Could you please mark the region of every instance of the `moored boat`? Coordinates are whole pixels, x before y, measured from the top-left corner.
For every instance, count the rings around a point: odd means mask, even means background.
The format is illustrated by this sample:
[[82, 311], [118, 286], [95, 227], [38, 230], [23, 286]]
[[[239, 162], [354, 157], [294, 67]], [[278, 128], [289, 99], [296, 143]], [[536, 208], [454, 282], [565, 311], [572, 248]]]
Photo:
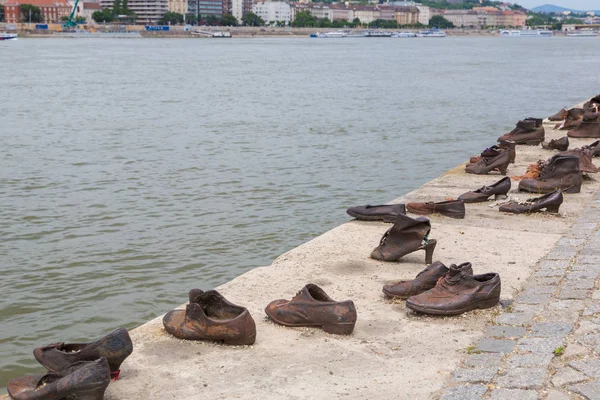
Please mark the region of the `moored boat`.
[[392, 37], [399, 38], [412, 38], [417, 37], [417, 34], [412, 32], [394, 32], [393, 34], [392, 32]]
[[582, 30], [567, 31], [567, 36], [570, 37], [594, 37], [598, 36], [598, 32], [595, 31], [590, 29], [580, 29]]
[[346, 37], [348, 33], [341, 31], [335, 31], [333, 32], [323, 32], [325, 33], [318, 32], [311, 34], [310, 37], [315, 38], [339, 38]]
[[446, 37], [446, 33], [443, 31], [435, 28], [433, 29], [421, 31], [416, 34], [417, 37]]
[[364, 37], [392, 37], [392, 32], [380, 31], [367, 31], [364, 33]]
[[553, 37], [553, 32], [548, 30], [500, 30], [500, 36], [507, 37]]
[[13, 34], [2, 32], [0, 32], [0, 41], [5, 40], [16, 40], [18, 36], [17, 34]]

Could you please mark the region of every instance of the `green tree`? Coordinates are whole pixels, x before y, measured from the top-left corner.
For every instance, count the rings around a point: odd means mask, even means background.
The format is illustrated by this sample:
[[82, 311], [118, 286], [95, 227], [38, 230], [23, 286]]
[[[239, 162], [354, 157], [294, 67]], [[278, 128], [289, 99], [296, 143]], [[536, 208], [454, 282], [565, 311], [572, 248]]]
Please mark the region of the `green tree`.
[[[20, 7], [22, 21], [27, 22], [31, 21], [32, 22], [39, 23], [43, 22], [43, 19], [41, 11], [39, 7], [29, 4], [22, 4]], [[31, 18], [29, 17], [31, 12]]]
[[453, 28], [454, 24], [453, 23], [442, 16], [437, 15], [432, 17], [429, 21], [429, 26], [442, 29], [445, 28]]
[[191, 13], [187, 13], [189, 14], [186, 14], [185, 19], [186, 23], [192, 25], [196, 24], [198, 20], [196, 15]]
[[206, 24], [211, 26], [218, 25], [220, 24], [221, 20], [217, 17], [213, 15], [209, 15], [206, 19]]
[[0, 4], [0, 22], [3, 22], [4, 20], [4, 6]]
[[106, 8], [101, 11], [95, 11], [92, 15], [92, 19], [97, 23], [105, 23], [103, 22], [109, 23], [113, 21], [114, 19], [112, 10]]
[[344, 28], [344, 27], [349, 25], [348, 21], [346, 20], [334, 20], [332, 23], [332, 27], [335, 28]]
[[318, 22], [317, 18], [316, 18], [308, 11], [302, 11], [297, 14], [293, 22], [292, 21], [292, 26], [297, 27], [313, 27], [317, 26]]
[[359, 18], [357, 17], [353, 19], [352, 23], [352, 27], [357, 27], [361, 26], [362, 23], [361, 22]]
[[318, 19], [317, 26], [321, 28], [327, 28], [332, 27], [332, 22], [327, 18], [321, 18], [323, 19]]
[[235, 16], [231, 15], [224, 15], [221, 22], [222, 22], [222, 25], [227, 26], [237, 26], [238, 24], [237, 18]]
[[157, 23], [160, 25], [174, 25], [183, 24], [184, 19], [184, 15], [174, 12], [166, 12], [163, 16]]
[[242, 21], [245, 26], [262, 26], [266, 23], [265, 22], [262, 18], [255, 14], [255, 13], [251, 12], [247, 13], [243, 16]]

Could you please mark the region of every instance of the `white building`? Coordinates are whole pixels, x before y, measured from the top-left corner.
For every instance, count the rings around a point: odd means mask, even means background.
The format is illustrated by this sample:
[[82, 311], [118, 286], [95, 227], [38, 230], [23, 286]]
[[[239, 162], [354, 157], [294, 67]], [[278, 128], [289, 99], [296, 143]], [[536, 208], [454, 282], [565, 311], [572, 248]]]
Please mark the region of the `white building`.
[[277, 21], [284, 21], [286, 25], [289, 25], [291, 20], [291, 8], [288, 3], [280, 2], [262, 2], [253, 4], [252, 8], [252, 12], [256, 14], [260, 17], [267, 23], [271, 23]]
[[[137, 16], [136, 22], [140, 24], [155, 24], [168, 10], [168, 0], [128, 0], [128, 8], [133, 11], [134, 11]], [[108, 8], [112, 9], [115, 0], [100, 0], [101, 9]]]

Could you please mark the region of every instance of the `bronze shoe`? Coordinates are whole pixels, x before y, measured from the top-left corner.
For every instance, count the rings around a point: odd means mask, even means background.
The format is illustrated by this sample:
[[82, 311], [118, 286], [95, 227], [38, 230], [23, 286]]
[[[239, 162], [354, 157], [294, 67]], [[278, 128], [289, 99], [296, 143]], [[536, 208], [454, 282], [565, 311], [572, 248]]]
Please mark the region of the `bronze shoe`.
[[489, 186], [484, 186], [474, 191], [466, 192], [457, 198], [465, 203], [471, 203], [484, 202], [488, 200], [490, 196], [494, 195], [496, 200], [506, 198], [507, 194], [511, 187], [511, 180], [508, 176], [500, 180]]
[[406, 214], [406, 209], [404, 204], [394, 204], [392, 205], [381, 205], [373, 206], [369, 205], [352, 207], [347, 209], [347, 214], [359, 220], [372, 221], [380, 221], [392, 223], [397, 219], [398, 215], [402, 214]]
[[433, 203], [435, 202], [417, 203], [408, 203], [406, 206], [409, 212], [418, 215], [425, 215], [437, 213], [451, 218], [462, 219], [465, 217], [465, 208], [463, 200], [452, 200], [448, 201]]
[[482, 175], [488, 174], [490, 172], [497, 170], [499, 171], [501, 175], [506, 175], [507, 169], [511, 159], [511, 152], [508, 150], [502, 150], [498, 155], [492, 158], [481, 158], [478, 162], [474, 164], [470, 164], [465, 167], [465, 171], [468, 173]]
[[540, 212], [544, 209], [549, 212], [558, 214], [560, 205], [563, 203], [563, 196], [562, 191], [558, 190], [537, 198], [533, 198], [520, 203], [518, 202], [512, 201], [506, 204], [500, 205], [499, 211], [504, 212], [517, 214], [526, 213]]
[[67, 366], [59, 372], [50, 372], [45, 375], [26, 376], [13, 379], [8, 383], [7, 388], [10, 398], [14, 400], [57, 400], [61, 399], [94, 400], [102, 400], [105, 392], [110, 382], [110, 370], [106, 358], [100, 358], [95, 361], [80, 361]]
[[594, 173], [598, 172], [598, 168], [593, 164], [592, 159], [592, 150], [583, 148], [579, 149], [575, 149], [561, 152], [557, 154], [566, 156], [569, 155], [576, 156], [579, 160], [579, 168], [581, 172]]
[[60, 371], [69, 365], [79, 361], [94, 361], [102, 357], [106, 358], [111, 372], [118, 377], [119, 369], [122, 363], [133, 351], [133, 345], [130, 336], [125, 328], [119, 328], [102, 338], [94, 342], [88, 343], [70, 343], [72, 344], [59, 343], [51, 344], [40, 348], [36, 348], [33, 352], [34, 356], [38, 362], [50, 371]]
[[191, 289], [190, 294], [190, 301], [185, 310], [174, 310], [167, 313], [163, 318], [163, 324], [167, 332], [180, 339], [193, 340], [206, 340], [222, 342], [231, 345], [250, 345], [255, 342], [256, 334], [255, 322], [246, 308], [231, 303], [215, 290], [204, 292], [198, 289]]
[[600, 138], [600, 113], [585, 113], [579, 125], [573, 129], [569, 130], [567, 134], [568, 137], [579, 138]]
[[583, 146], [582, 149], [590, 151], [591, 157], [596, 157], [600, 155], [600, 148], [599, 143], [600, 145], [600, 140], [597, 140], [589, 145]]
[[[414, 280], [404, 281], [400, 281], [384, 285], [383, 292], [387, 297], [405, 299], [411, 296], [422, 293], [434, 287], [439, 279], [446, 275], [449, 270], [445, 265], [440, 262], [435, 262], [418, 274]], [[464, 263], [456, 268], [464, 269], [466, 273], [473, 275], [471, 263]]]
[[573, 108], [568, 110], [567, 116], [564, 121], [556, 125], [555, 129], [563, 130], [567, 130], [576, 128], [581, 122], [583, 118], [584, 112], [583, 108]]
[[406, 307], [418, 312], [435, 315], [457, 315], [475, 309], [484, 309], [493, 307], [499, 302], [501, 290], [501, 283], [500, 276], [496, 273], [489, 273], [481, 275], [470, 275], [453, 264], [446, 275], [438, 281], [434, 288], [420, 294], [407, 298]]
[[565, 108], [563, 108], [557, 113], [553, 115], [548, 118], [551, 121], [561, 121], [565, 120], [568, 114], [568, 110]]
[[503, 140], [497, 145], [485, 149], [480, 155], [476, 156], [470, 158], [469, 164], [475, 164], [483, 158], [492, 159], [499, 155], [502, 151], [507, 150], [509, 151], [509, 162], [514, 164], [516, 156], [516, 143], [508, 140]]
[[515, 129], [498, 138], [499, 142], [507, 140], [515, 142], [516, 144], [537, 145], [543, 141], [545, 136], [545, 131], [542, 125], [542, 119], [528, 118], [518, 122]]
[[276, 300], [270, 303], [265, 309], [266, 314], [276, 323], [286, 326], [298, 327], [302, 326], [313, 327], [321, 327], [325, 332], [336, 334], [348, 335], [352, 333], [357, 319], [356, 309], [352, 300], [337, 302], [329, 297], [321, 288], [314, 284], [308, 284], [303, 288], [290, 300]]
[[534, 179], [524, 179], [519, 184], [519, 190], [541, 194], [550, 193], [560, 189], [564, 192], [569, 193], [579, 193], [581, 189], [582, 179], [581, 171], [579, 167], [580, 161], [578, 157], [571, 155], [564, 156], [559, 154], [549, 159], [545, 164], [541, 170], [538, 178]]
[[567, 136], [566, 136], [559, 139], [552, 140], [549, 142], [542, 142], [542, 147], [545, 149], [553, 150], [565, 151], [568, 149], [569, 145], [569, 141]]
[[420, 250], [425, 250], [425, 264], [431, 264], [433, 254], [437, 241], [428, 237], [431, 227], [430, 220], [422, 216], [414, 219], [404, 215], [399, 215], [393, 226], [381, 238], [379, 246], [372, 251], [371, 258], [384, 261], [396, 261], [408, 254]]

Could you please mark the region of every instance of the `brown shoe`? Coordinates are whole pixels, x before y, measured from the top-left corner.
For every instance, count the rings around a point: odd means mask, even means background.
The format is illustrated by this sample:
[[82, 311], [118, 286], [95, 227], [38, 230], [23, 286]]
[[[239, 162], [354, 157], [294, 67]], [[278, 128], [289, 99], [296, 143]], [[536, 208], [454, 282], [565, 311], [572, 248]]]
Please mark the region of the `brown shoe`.
[[452, 264], [448, 273], [438, 281], [435, 287], [421, 294], [410, 297], [406, 302], [406, 306], [412, 310], [427, 314], [440, 315], [457, 315], [475, 309], [484, 309], [493, 307], [500, 301], [501, 283], [500, 276], [496, 273], [489, 273], [481, 275], [470, 275]]
[[105, 392], [110, 382], [110, 370], [106, 358], [100, 358], [95, 361], [82, 361], [74, 363], [57, 372], [51, 372], [45, 375], [26, 376], [13, 379], [7, 384], [7, 390], [11, 400], [51, 400], [66, 399], [89, 400], [102, 400]]
[[548, 119], [551, 121], [561, 121], [565, 120], [568, 114], [568, 110], [565, 108], [564, 108], [554, 115], [550, 116]]
[[499, 211], [504, 212], [517, 214], [526, 213], [540, 212], [544, 209], [549, 212], [558, 214], [560, 205], [563, 203], [563, 196], [562, 191], [559, 190], [540, 197], [529, 199], [524, 202], [519, 203], [519, 202], [512, 201], [506, 204], [500, 205]]
[[457, 198], [465, 203], [471, 203], [484, 202], [488, 200], [490, 196], [494, 195], [496, 200], [507, 198], [507, 194], [511, 187], [511, 179], [508, 177], [506, 177], [489, 186], [484, 186], [474, 191], [466, 192]]
[[406, 214], [406, 209], [404, 204], [394, 204], [392, 205], [383, 205], [371, 206], [371, 205], [352, 207], [347, 209], [347, 214], [359, 220], [374, 221], [380, 221], [392, 223], [397, 219], [398, 215], [402, 214]]
[[500, 145], [495, 145], [489, 148], [486, 148], [480, 155], [476, 156], [470, 158], [469, 164], [475, 164], [483, 158], [487, 158], [491, 160], [497, 156], [504, 150], [509, 150], [509, 162], [514, 164], [516, 156], [516, 143], [511, 141], [504, 140], [498, 144]]
[[417, 203], [408, 203], [406, 206], [409, 212], [418, 215], [425, 215], [437, 213], [451, 218], [462, 219], [465, 217], [465, 208], [463, 200], [452, 200], [448, 201], [433, 203], [435, 202]]
[[33, 354], [37, 361], [50, 371], [61, 371], [67, 366], [76, 362], [83, 361], [94, 361], [102, 357], [106, 358], [111, 372], [117, 376], [122, 363], [133, 351], [133, 344], [126, 328], [120, 328], [94, 342], [88, 343], [70, 343], [72, 344], [59, 343], [51, 344], [34, 350]]
[[598, 140], [588, 145], [586, 145], [582, 147], [582, 149], [591, 151], [590, 152], [592, 157], [596, 157], [600, 155], [600, 140]]
[[542, 119], [528, 118], [518, 122], [516, 128], [509, 132], [498, 138], [499, 142], [506, 140], [514, 141], [516, 144], [537, 145], [543, 141], [545, 136], [545, 131], [542, 125]]
[[587, 149], [575, 149], [562, 152], [558, 153], [560, 155], [572, 155], [578, 157], [579, 161], [579, 168], [581, 172], [594, 173], [598, 172], [598, 168], [593, 164], [592, 159], [592, 151]]
[[600, 113], [585, 113], [579, 125], [575, 128], [567, 132], [568, 137], [579, 138], [600, 138]]
[[393, 225], [383, 236], [378, 247], [374, 249], [371, 254], [371, 258], [384, 261], [396, 261], [408, 254], [420, 250], [425, 250], [425, 263], [429, 265], [432, 261], [433, 252], [437, 243], [436, 239], [429, 239], [428, 236], [431, 229], [431, 225], [429, 219], [422, 217], [414, 219], [404, 215], [400, 215]]
[[198, 289], [191, 289], [190, 294], [191, 299], [185, 310], [174, 310], [167, 313], [163, 319], [163, 324], [167, 332], [180, 339], [193, 340], [206, 340], [217, 341], [232, 345], [250, 345], [255, 342], [256, 334], [255, 322], [246, 308], [231, 303], [215, 290], [204, 292]]
[[567, 136], [566, 136], [559, 139], [552, 140], [549, 142], [542, 142], [542, 146], [544, 149], [553, 150], [565, 151], [568, 149], [569, 145], [569, 141]]
[[555, 129], [563, 130], [567, 130], [576, 128], [581, 122], [583, 118], [584, 112], [583, 108], [573, 108], [568, 110], [567, 118], [562, 122], [556, 125]]
[[266, 314], [276, 323], [286, 326], [298, 327], [302, 326], [315, 327], [321, 327], [325, 332], [336, 334], [348, 335], [352, 333], [357, 319], [357, 313], [353, 302], [349, 300], [337, 302], [329, 297], [321, 288], [314, 284], [308, 284], [303, 288], [290, 300], [276, 300], [270, 303], [265, 309]]
[[495, 170], [499, 171], [501, 175], [506, 175], [507, 169], [511, 159], [511, 155], [510, 151], [506, 150], [502, 150], [498, 155], [492, 158], [481, 158], [478, 162], [474, 164], [470, 164], [465, 167], [465, 172], [473, 174], [484, 175]]
[[541, 170], [538, 179], [524, 179], [519, 184], [519, 190], [535, 193], [550, 193], [560, 189], [564, 192], [569, 193], [579, 193], [581, 189], [582, 177], [579, 167], [579, 158], [575, 156], [571, 155], [564, 156], [559, 154], [552, 157]]
[[[440, 262], [435, 262], [418, 274], [414, 280], [404, 281], [400, 281], [384, 285], [383, 292], [387, 297], [405, 299], [411, 296], [422, 293], [434, 287], [439, 279], [446, 275], [449, 270], [445, 265]], [[471, 263], [464, 263], [456, 268], [464, 269], [466, 273], [473, 275]]]

